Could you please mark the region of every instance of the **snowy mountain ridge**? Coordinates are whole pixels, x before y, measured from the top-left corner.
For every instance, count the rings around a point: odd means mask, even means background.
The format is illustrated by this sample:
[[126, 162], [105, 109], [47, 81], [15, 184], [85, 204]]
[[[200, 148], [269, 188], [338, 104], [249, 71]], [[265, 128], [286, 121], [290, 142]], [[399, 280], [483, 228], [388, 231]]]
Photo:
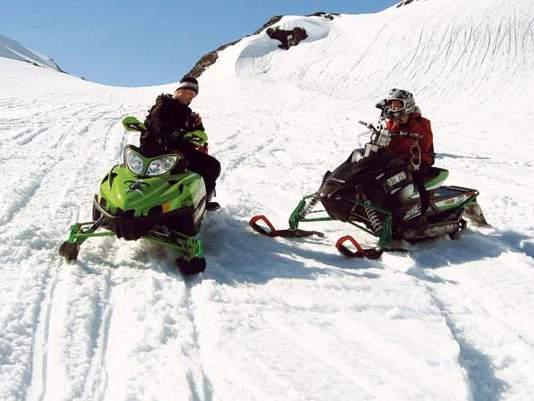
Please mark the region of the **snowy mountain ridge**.
[[[117, 88], [100, 85], [0, 57], [0, 296], [0, 399], [12, 401], [275, 400], [530, 401], [534, 392], [534, 329], [530, 323], [534, 302], [534, 198], [531, 130], [534, 125], [530, 94], [534, 92], [533, 62], [534, 58], [534, 4], [529, 0], [434, 0], [367, 15], [340, 15], [331, 20], [321, 17], [285, 16], [274, 24], [285, 29], [304, 26], [310, 37], [286, 51], [262, 31], [220, 51], [217, 60], [200, 77], [200, 93], [191, 106], [201, 114], [210, 140], [210, 151], [224, 166], [216, 192], [223, 209], [206, 217], [202, 229], [208, 265], [206, 272], [188, 281], [176, 273], [173, 254], [155, 246], [109, 238], [93, 239], [84, 243], [77, 262], [67, 265], [56, 252], [74, 222], [90, 220], [93, 194], [111, 166], [121, 161], [125, 143], [138, 143], [137, 135], [124, 135], [120, 118], [133, 114], [142, 119], [158, 94], [173, 91], [175, 84], [146, 88]], [[469, 227], [458, 242], [447, 238], [411, 245], [407, 253], [385, 253], [380, 260], [348, 260], [339, 255], [332, 245], [343, 234], [355, 235], [363, 244], [374, 240], [343, 224], [312, 225], [327, 236], [293, 241], [258, 237], [246, 225], [253, 214], [264, 213], [281, 229], [301, 196], [316, 191], [325, 171], [337, 167], [364, 138], [357, 120], [376, 121], [378, 113], [374, 106], [393, 86], [411, 90], [433, 127], [438, 166], [450, 170], [449, 184], [479, 189], [479, 201], [493, 228]]]
[[54, 69], [60, 72], [64, 72], [54, 61], [52, 58], [38, 53], [23, 46], [16, 41], [0, 34], [0, 57], [27, 62], [40, 67], [45, 67]]

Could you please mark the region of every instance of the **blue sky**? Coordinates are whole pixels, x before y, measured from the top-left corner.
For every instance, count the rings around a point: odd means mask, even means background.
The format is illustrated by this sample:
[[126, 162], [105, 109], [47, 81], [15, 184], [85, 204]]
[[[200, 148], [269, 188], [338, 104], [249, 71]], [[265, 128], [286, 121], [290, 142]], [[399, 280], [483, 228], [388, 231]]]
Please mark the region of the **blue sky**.
[[26, 46], [52, 57], [67, 72], [101, 83], [123, 86], [135, 86], [152, 85], [176, 81], [191, 68], [201, 56], [223, 44], [251, 33], [261, 26], [273, 15], [304, 15], [319, 11], [347, 13], [364, 13], [380, 11], [398, 2], [393, 0], [219, 0], [187, 2], [183, 0], [106, 0], [77, 1], [73, 0], [15, 0], [3, 2], [0, 32]]

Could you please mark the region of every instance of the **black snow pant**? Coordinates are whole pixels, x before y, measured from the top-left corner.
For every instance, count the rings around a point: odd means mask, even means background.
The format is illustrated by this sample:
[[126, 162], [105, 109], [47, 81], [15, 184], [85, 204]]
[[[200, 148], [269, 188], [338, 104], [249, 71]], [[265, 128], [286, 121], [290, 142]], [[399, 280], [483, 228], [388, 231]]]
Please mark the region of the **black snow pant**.
[[421, 207], [421, 212], [423, 216], [429, 206], [430, 198], [428, 192], [425, 187], [425, 179], [429, 176], [430, 168], [427, 164], [421, 164], [419, 171], [413, 171], [412, 174], [414, 181], [414, 183], [419, 193], [420, 197]]
[[194, 151], [185, 152], [184, 156], [188, 163], [188, 169], [201, 175], [205, 181], [208, 200], [213, 196], [215, 189], [217, 179], [220, 174], [221, 168], [219, 161], [215, 158], [205, 153], [196, 150]]

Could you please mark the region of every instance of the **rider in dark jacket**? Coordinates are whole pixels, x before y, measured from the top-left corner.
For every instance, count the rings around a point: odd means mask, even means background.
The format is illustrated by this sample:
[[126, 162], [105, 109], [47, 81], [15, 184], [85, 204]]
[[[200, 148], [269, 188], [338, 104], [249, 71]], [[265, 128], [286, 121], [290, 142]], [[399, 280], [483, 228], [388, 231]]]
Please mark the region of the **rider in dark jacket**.
[[189, 108], [189, 104], [198, 93], [199, 88], [197, 80], [192, 77], [185, 77], [180, 82], [173, 96], [169, 94], [163, 94], [157, 97], [155, 105], [150, 110], [145, 122], [146, 131], [141, 135], [140, 142], [141, 152], [150, 157], [178, 150], [183, 154], [188, 164], [189, 169], [200, 174], [204, 179], [209, 200], [212, 197], [215, 189], [215, 182], [220, 173], [220, 164], [217, 159], [207, 154], [207, 148], [201, 148], [184, 139], [184, 134], [197, 130], [204, 130], [200, 116]]

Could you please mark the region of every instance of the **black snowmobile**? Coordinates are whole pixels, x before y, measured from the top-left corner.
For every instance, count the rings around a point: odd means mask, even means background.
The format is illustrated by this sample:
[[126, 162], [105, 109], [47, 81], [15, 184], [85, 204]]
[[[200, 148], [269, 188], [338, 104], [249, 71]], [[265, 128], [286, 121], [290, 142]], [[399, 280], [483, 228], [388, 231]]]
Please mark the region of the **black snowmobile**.
[[[338, 220], [352, 225], [378, 238], [377, 247], [364, 249], [351, 235], [342, 236], [336, 243], [337, 249], [346, 256], [377, 258], [386, 250], [393, 250], [392, 245], [393, 240], [406, 240], [412, 242], [434, 238], [447, 234], [452, 239], [458, 239], [467, 225], [466, 218], [479, 225], [487, 224], [477, 200], [478, 190], [455, 186], [442, 186], [449, 173], [444, 169], [432, 167], [425, 180], [425, 187], [429, 196], [429, 207], [422, 213], [420, 195], [414, 182], [413, 171], [418, 169], [421, 163], [421, 155], [418, 134], [402, 133], [392, 133], [381, 127], [376, 127], [371, 124], [360, 122], [371, 130], [371, 138], [364, 148], [354, 150], [348, 159], [332, 172], [326, 172], [319, 190], [313, 194], [303, 197], [289, 218], [289, 229], [277, 231], [267, 218], [262, 215], [254, 216], [249, 223], [252, 228], [261, 234], [273, 237], [304, 237], [316, 234], [322, 236], [321, 232], [300, 230], [299, 223]], [[408, 135], [415, 139], [411, 152], [411, 160], [407, 161], [387, 150], [392, 138], [397, 135]], [[321, 203], [324, 209], [316, 210]]]

